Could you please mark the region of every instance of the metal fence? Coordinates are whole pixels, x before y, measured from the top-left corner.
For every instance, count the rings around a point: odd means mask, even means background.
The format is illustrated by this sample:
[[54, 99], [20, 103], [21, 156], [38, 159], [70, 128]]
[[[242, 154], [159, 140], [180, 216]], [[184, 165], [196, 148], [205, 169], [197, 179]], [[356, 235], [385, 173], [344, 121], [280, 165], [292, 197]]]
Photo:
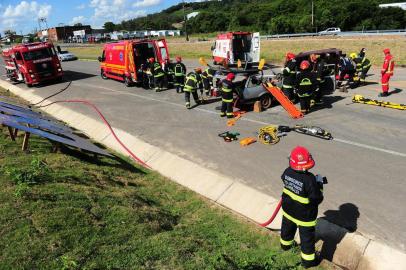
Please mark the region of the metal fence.
[[397, 30], [376, 30], [356, 31], [352, 31], [335, 33], [327, 34], [326, 33], [322, 34], [318, 33], [319, 32], [313, 33], [305, 33], [285, 34], [263, 35], [260, 37], [263, 39], [277, 39], [288, 38], [305, 37], [326, 36], [368, 36], [389, 35], [405, 35], [406, 37], [406, 29], [399, 29]]

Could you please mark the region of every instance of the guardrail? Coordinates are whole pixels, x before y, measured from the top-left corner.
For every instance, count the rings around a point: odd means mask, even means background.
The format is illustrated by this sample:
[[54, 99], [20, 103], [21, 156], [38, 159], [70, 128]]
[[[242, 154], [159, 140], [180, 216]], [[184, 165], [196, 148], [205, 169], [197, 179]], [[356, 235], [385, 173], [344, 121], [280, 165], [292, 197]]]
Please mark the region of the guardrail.
[[400, 29], [396, 30], [377, 30], [355, 31], [351, 31], [327, 34], [325, 33], [321, 34], [317, 32], [315, 33], [303, 33], [285, 34], [263, 35], [260, 37], [263, 39], [274, 39], [287, 38], [304, 37], [325, 36], [360, 36], [381, 35], [406, 35], [406, 29]]

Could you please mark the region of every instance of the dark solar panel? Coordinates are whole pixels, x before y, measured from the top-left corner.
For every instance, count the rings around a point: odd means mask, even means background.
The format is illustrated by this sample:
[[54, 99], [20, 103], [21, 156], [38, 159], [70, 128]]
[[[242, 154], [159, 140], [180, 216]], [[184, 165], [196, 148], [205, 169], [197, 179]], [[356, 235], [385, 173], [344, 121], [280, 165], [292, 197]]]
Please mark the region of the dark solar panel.
[[16, 105], [3, 102], [0, 102], [0, 122], [1, 124], [40, 136], [55, 142], [59, 142], [68, 146], [79, 148], [83, 150], [107, 156], [111, 156], [108, 152], [96, 146], [89, 141], [74, 134], [72, 129], [50, 118], [46, 117], [39, 113], [31, 110], [27, 107], [21, 107]]

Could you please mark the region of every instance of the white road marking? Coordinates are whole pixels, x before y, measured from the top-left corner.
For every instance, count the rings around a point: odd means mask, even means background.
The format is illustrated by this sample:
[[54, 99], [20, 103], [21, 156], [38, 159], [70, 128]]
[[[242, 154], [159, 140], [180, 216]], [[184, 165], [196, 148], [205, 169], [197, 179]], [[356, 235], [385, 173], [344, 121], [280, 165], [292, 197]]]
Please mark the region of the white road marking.
[[[378, 151], [393, 155], [402, 157], [406, 157], [405, 153], [398, 152], [377, 147], [360, 143], [347, 140], [338, 138], [334, 138], [333, 140], [338, 142], [371, 150]], [[138, 97], [143, 99], [148, 100], [159, 102], [166, 104], [184, 108], [185, 106], [181, 104], [168, 101], [154, 98], [141, 95], [133, 93], [125, 92], [119, 90], [115, 90], [110, 88], [84, 83], [80, 83], [81, 84], [90, 87], [98, 88], [110, 91], [129, 95]], [[270, 123], [256, 120], [245, 117], [239, 119], [241, 120], [263, 125], [273, 125]], [[194, 110], [217, 115], [218, 113], [214, 111], [209, 110], [200, 108], [194, 108]], [[80, 84], [78, 83], [75, 82], [75, 84]]]

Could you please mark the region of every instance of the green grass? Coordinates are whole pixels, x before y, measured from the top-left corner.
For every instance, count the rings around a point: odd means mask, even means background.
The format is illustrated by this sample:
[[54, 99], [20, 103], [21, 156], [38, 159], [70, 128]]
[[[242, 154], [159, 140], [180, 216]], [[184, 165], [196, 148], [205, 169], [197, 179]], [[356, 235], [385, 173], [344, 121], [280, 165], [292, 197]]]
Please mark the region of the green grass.
[[[391, 48], [393, 54], [397, 65], [406, 65], [406, 52], [404, 49], [406, 45], [406, 41], [404, 37], [392, 36], [390, 37], [360, 37], [356, 38], [352, 37], [324, 38], [302, 38], [274, 40], [261, 40], [261, 56], [266, 59], [268, 63], [272, 63], [279, 64], [283, 63], [286, 52], [290, 51], [297, 53], [304, 51], [328, 48], [337, 48], [341, 49], [348, 54], [352, 52], [359, 52], [362, 47], [367, 48], [367, 55], [375, 66], [381, 66], [383, 59], [382, 49], [387, 48]], [[170, 56], [180, 55], [187, 59], [197, 59], [202, 56], [211, 61], [211, 47], [214, 39], [211, 33], [206, 35], [198, 35], [190, 37], [192, 42], [188, 43], [184, 41], [184, 37], [177, 37], [168, 39]], [[102, 54], [102, 45], [96, 45], [91, 47], [82, 47], [70, 48], [69, 50], [75, 54], [80, 58], [89, 59], [95, 59]], [[195, 42], [200, 38], [206, 38], [213, 41], [201, 42]]]
[[[105, 158], [98, 159], [72, 151], [65, 153], [51, 153], [51, 143], [36, 136], [31, 137], [28, 153], [21, 152], [22, 134], [13, 143], [3, 127], [0, 137], [0, 269], [301, 269], [298, 248], [288, 252], [282, 252], [279, 248], [278, 237], [240, 218], [161, 176], [157, 173], [142, 169], [127, 162]], [[1, 95], [6, 94], [0, 90]]]

